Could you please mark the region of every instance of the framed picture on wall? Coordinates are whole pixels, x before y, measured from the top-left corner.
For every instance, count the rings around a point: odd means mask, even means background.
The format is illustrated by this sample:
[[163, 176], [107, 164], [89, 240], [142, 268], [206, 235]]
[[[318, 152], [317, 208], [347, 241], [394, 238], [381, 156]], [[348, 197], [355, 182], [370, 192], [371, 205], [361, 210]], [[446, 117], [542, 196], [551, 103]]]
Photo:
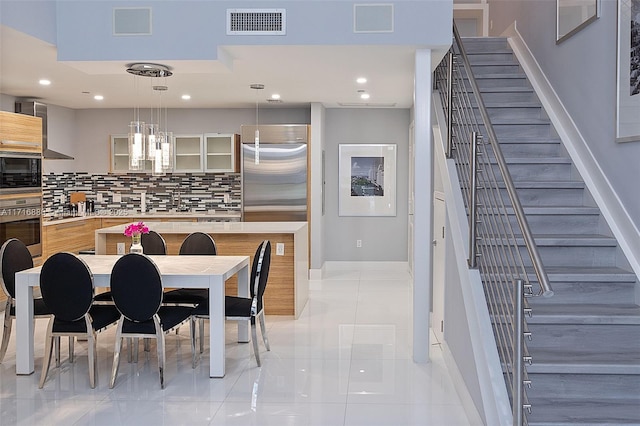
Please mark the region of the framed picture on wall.
[[625, 142], [640, 141], [640, 0], [618, 0], [618, 23], [617, 46], [617, 99], [616, 122], [616, 142]]
[[339, 144], [339, 216], [396, 216], [396, 144]]

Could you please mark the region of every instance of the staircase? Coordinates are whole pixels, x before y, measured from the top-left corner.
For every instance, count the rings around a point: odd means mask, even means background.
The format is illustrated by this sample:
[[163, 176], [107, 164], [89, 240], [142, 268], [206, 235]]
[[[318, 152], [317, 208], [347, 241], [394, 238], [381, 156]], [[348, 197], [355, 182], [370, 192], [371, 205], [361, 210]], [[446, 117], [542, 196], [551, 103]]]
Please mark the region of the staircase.
[[534, 315], [527, 320], [533, 339], [527, 343], [533, 364], [527, 368], [532, 385], [527, 391], [533, 412], [527, 416], [529, 425], [640, 425], [640, 306], [635, 302], [640, 291], [638, 282], [558, 137], [540, 102], [504, 38], [464, 38], [464, 45], [481, 92], [555, 293], [552, 298], [533, 297], [528, 300]]

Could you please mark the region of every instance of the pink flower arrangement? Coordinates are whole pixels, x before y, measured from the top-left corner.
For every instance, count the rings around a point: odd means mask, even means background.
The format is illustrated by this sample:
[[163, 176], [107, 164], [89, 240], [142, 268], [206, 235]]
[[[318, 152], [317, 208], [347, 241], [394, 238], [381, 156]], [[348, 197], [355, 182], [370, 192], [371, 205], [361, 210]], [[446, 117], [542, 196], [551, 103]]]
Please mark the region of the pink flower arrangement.
[[141, 222], [129, 224], [125, 229], [124, 231], [124, 235], [128, 237], [138, 236], [142, 234], [147, 234], [149, 233], [149, 229], [141, 220]]

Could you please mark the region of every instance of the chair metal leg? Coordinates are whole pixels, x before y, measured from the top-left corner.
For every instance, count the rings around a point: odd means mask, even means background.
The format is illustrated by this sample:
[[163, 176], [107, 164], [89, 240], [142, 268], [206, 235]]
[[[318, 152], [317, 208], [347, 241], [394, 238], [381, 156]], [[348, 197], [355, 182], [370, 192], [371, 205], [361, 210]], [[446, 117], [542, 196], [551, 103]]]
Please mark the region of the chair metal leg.
[[110, 386], [111, 390], [114, 386], [116, 377], [118, 372], [120, 355], [123, 337], [122, 339], [122, 332], [123, 318], [118, 321], [115, 341], [114, 356], [109, 388]]
[[270, 352], [270, 347], [269, 343], [266, 329], [265, 324], [265, 319], [264, 310], [258, 314], [259, 322], [260, 320], [260, 325], [263, 341], [268, 352], [269, 350]]
[[135, 338], [133, 338], [133, 362], [137, 363], [139, 359], [139, 341], [137, 337]]
[[94, 332], [90, 332], [88, 336], [88, 357], [89, 375], [90, 385], [93, 390], [96, 385], [96, 352], [97, 348], [96, 341], [96, 335]]
[[7, 350], [11, 332], [12, 326], [12, 318], [10, 314], [11, 302], [11, 298], [7, 298], [7, 302], [5, 307], [4, 318], [4, 322], [2, 342], [0, 348], [0, 364], [3, 360]]
[[56, 367], [60, 368], [60, 362], [61, 364], [60, 357], [60, 338], [58, 335], [55, 339], [54, 344], [55, 342], [55, 355]]
[[196, 340], [195, 325], [196, 319], [193, 315], [190, 319], [191, 342], [192, 360], [192, 368], [195, 369], [196, 365], [196, 350], [195, 352]]
[[165, 344], [164, 333], [158, 317], [156, 314], [153, 318], [155, 325], [158, 362], [160, 381], [161, 389], [164, 389], [164, 380], [165, 358]]
[[257, 366], [260, 367], [261, 365], [257, 338], [256, 327], [255, 317], [252, 317], [250, 321], [251, 323], [251, 329], [252, 339], [255, 357], [257, 362]]
[[69, 349], [69, 359], [70, 363], [73, 363], [74, 361], [74, 343], [75, 339], [73, 336], [69, 336], [69, 343], [68, 341]]
[[198, 319], [199, 323], [200, 341], [200, 343], [199, 341], [200, 346], [199, 349], [201, 355], [204, 351], [204, 337], [205, 333], [204, 322], [204, 318], [200, 318]]
[[49, 323], [46, 335], [45, 348], [45, 353], [39, 386], [41, 390], [43, 387], [49, 370], [53, 348], [54, 339], [58, 339], [52, 336], [53, 318], [52, 318]]

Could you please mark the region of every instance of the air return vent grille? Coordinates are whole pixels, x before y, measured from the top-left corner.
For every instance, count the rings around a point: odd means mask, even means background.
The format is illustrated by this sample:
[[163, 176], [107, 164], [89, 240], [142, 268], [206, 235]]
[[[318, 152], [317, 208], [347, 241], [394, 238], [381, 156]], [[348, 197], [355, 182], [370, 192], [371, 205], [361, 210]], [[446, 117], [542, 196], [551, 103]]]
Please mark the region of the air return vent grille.
[[227, 35], [286, 35], [286, 9], [227, 9]]

